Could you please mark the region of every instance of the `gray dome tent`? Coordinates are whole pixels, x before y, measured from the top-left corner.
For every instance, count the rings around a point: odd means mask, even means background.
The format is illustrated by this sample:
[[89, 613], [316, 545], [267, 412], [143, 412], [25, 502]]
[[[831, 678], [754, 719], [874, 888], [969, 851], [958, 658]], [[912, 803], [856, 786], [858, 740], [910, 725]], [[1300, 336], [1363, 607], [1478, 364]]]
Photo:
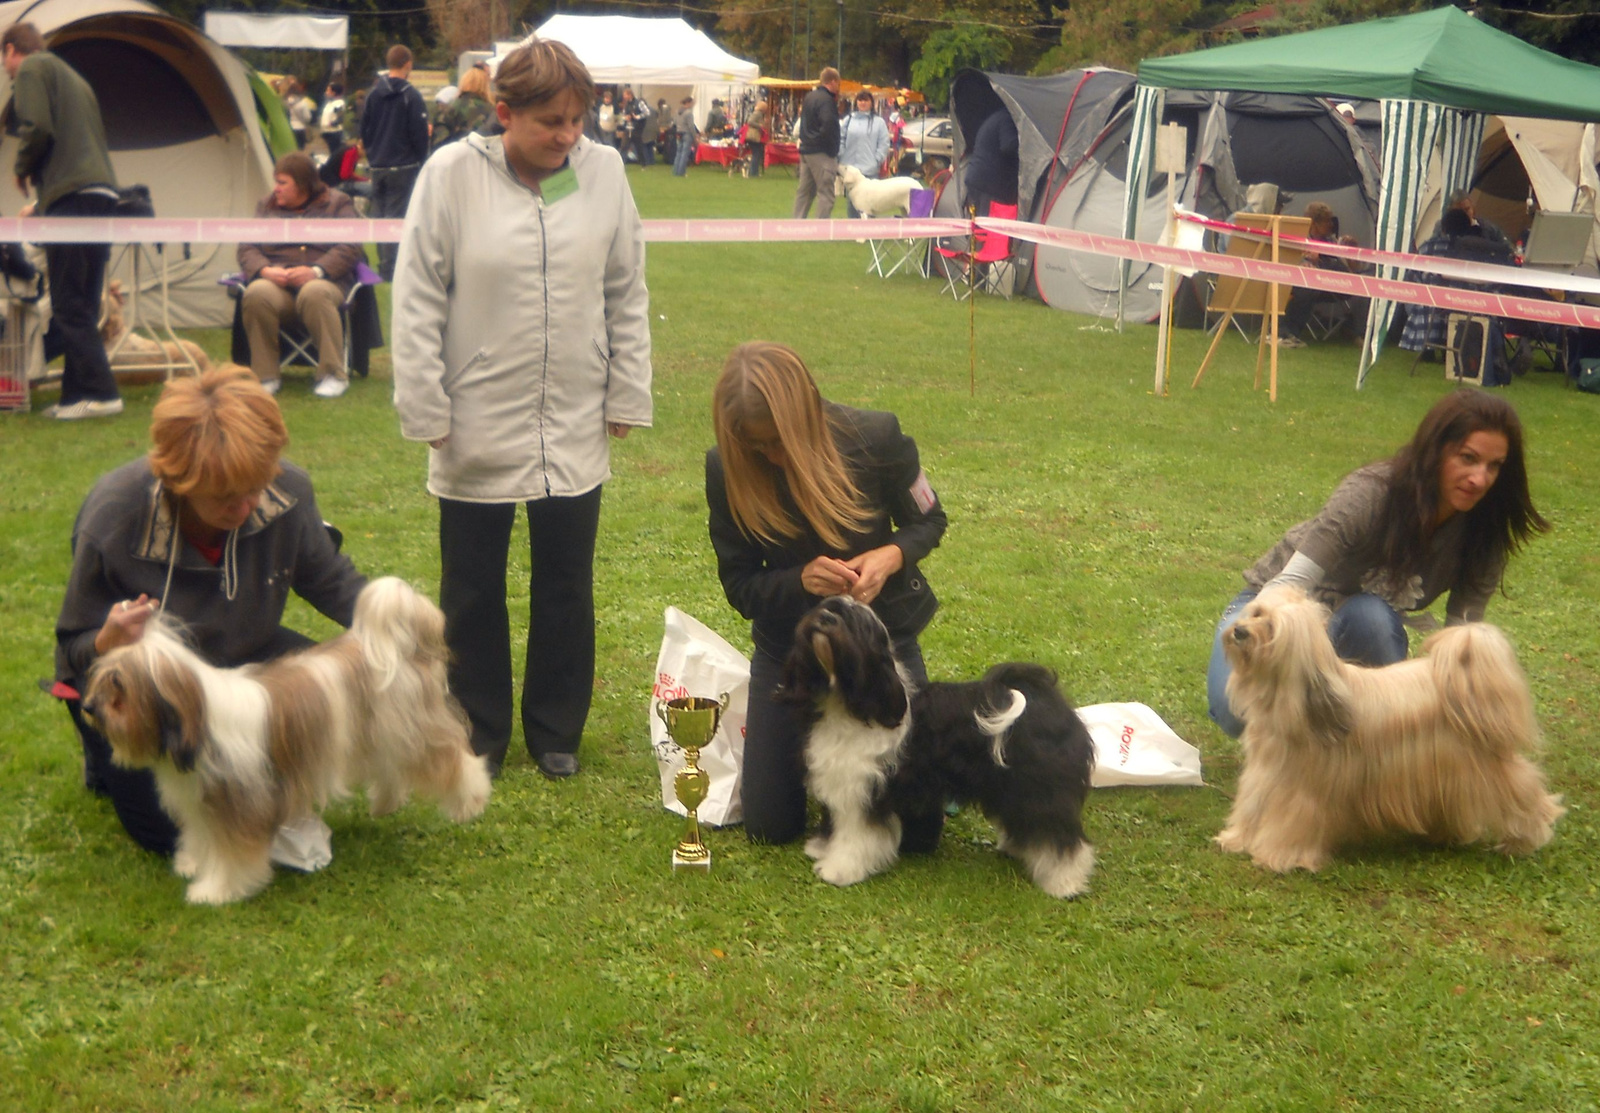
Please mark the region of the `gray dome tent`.
[[[951, 95], [958, 163], [976, 129], [998, 107], [1009, 111], [1019, 134], [1019, 216], [1031, 222], [1117, 236], [1123, 227], [1128, 140], [1131, 134], [1135, 77], [1120, 71], [1090, 67], [1038, 79], [966, 70], [953, 79]], [[1210, 215], [1225, 216], [1244, 207], [1244, 186], [1269, 180], [1288, 192], [1293, 212], [1318, 199], [1329, 204], [1340, 218], [1342, 230], [1370, 244], [1374, 223], [1378, 175], [1359, 133], [1346, 125], [1325, 100], [1306, 96], [1172, 91], [1167, 98], [1165, 120], [1188, 128], [1189, 167], [1178, 190], [1185, 206]], [[1120, 281], [1118, 260], [1047, 246], [1018, 245], [1027, 289], [1052, 306], [1091, 315], [1116, 316]], [[1159, 308], [1159, 293], [1151, 287], [1160, 270], [1135, 263], [1129, 266], [1126, 315], [1136, 320], [1154, 320]], [[1155, 236], [1164, 225], [1165, 178], [1153, 175], [1140, 228]], [[959, 172], [941, 203], [941, 212], [960, 211]]]

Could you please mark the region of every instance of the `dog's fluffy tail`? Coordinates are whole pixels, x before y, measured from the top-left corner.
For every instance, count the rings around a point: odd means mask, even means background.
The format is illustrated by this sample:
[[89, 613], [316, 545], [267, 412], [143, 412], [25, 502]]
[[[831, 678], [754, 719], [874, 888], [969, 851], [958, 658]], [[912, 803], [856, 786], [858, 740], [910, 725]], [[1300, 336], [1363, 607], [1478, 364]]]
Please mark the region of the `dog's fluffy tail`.
[[370, 582], [358, 597], [351, 629], [362, 645], [368, 666], [372, 669], [380, 691], [389, 688], [400, 675], [407, 662], [420, 663], [443, 662], [448, 656], [444, 635], [444, 618], [438, 608], [404, 581], [395, 577], [384, 577]]
[[1007, 733], [1011, 727], [1026, 711], [1028, 701], [1024, 693], [1015, 689], [1009, 689], [1010, 702], [1004, 707], [992, 707], [986, 711], [978, 711], [973, 714], [978, 730], [991, 738], [991, 747], [993, 759], [996, 765], [1003, 768], [1007, 765], [1004, 756], [1004, 750]]
[[1473, 623], [1447, 628], [1432, 635], [1422, 647], [1431, 663], [1444, 714], [1454, 732], [1487, 753], [1508, 756], [1537, 748], [1539, 734], [1527, 680], [1505, 635], [1493, 625]]

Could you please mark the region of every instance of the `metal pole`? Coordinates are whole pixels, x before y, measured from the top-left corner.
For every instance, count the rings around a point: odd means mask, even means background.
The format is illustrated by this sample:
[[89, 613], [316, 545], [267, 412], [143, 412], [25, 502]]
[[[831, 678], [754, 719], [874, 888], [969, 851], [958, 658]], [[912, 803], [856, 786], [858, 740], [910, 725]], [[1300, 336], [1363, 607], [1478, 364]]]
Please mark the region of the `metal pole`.
[[791, 0], [791, 33], [789, 45], [791, 79], [798, 79], [799, 75], [797, 67], [798, 19], [798, 0]]
[[845, 13], [844, 0], [838, 0], [838, 24], [836, 62], [836, 67], [842, 75], [843, 71], [842, 53], [844, 38], [844, 29]]
[[811, 64], [811, 35], [813, 0], [808, 0], [806, 28], [805, 35], [805, 49], [804, 74], [808, 76], [812, 73]]

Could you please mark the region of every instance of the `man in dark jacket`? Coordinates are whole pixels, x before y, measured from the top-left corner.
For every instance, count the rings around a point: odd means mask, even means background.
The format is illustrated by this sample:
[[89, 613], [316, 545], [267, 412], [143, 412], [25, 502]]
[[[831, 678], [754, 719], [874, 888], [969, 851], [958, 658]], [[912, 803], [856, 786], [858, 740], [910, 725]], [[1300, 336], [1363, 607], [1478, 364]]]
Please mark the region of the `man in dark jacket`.
[[829, 218], [832, 214], [840, 137], [840, 127], [837, 101], [841, 77], [836, 69], [827, 67], [820, 72], [818, 86], [805, 96], [801, 109], [798, 131], [798, 147], [801, 163], [793, 216], [800, 220], [808, 216], [813, 197], [818, 203], [816, 218]]
[[[35, 187], [39, 196], [34, 211], [52, 217], [109, 217], [116, 211], [117, 195], [100, 108], [91, 86], [72, 67], [44, 48], [42, 36], [33, 23], [21, 22], [8, 27], [0, 38], [0, 56], [13, 88], [13, 112], [19, 144], [15, 165], [16, 185], [25, 197]], [[46, 261], [52, 306], [52, 331], [64, 356], [60, 403], [55, 410], [57, 420], [70, 420], [119, 414], [124, 406], [98, 330], [101, 293], [110, 253], [109, 244], [46, 244]]]
[[[360, 136], [369, 163], [372, 191], [371, 216], [376, 219], [404, 218], [419, 169], [429, 153], [429, 124], [427, 107], [420, 93], [407, 81], [413, 65], [412, 53], [404, 45], [394, 45], [387, 52], [388, 73], [380, 75], [369, 90], [360, 119]], [[395, 242], [378, 244], [379, 270], [385, 281], [393, 281], [398, 246]]]

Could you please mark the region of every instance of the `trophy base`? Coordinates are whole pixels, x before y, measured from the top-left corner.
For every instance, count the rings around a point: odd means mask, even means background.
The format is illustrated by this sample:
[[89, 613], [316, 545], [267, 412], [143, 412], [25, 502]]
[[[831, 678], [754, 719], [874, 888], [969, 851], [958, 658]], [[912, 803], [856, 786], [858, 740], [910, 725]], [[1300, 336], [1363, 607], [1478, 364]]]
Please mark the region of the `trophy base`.
[[711, 858], [709, 850], [705, 850], [704, 857], [684, 858], [676, 848], [671, 857], [672, 868], [675, 873], [681, 870], [693, 872], [709, 873], [711, 866]]

